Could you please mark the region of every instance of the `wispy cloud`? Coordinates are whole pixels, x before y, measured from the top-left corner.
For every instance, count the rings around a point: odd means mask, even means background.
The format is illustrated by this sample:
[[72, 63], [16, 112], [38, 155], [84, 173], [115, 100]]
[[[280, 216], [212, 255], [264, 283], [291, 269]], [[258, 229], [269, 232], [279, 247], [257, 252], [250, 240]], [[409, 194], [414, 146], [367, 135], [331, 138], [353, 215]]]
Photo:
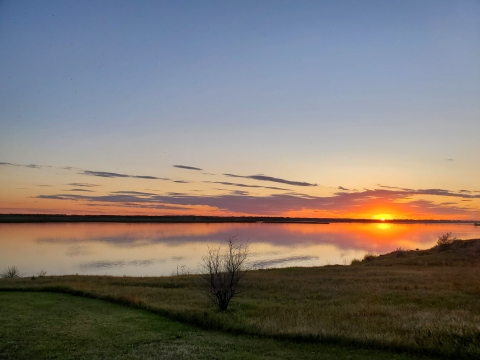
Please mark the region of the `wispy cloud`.
[[274, 187], [268, 187], [257, 185], [250, 185], [239, 183], [224, 182], [216, 181], [204, 181], [205, 183], [220, 184], [230, 186], [244, 187], [251, 188], [263, 188], [277, 190], [282, 190], [289, 191], [290, 189]]
[[72, 188], [74, 189], [64, 190], [65, 191], [81, 192], [93, 192], [95, 191], [86, 189], [78, 188]]
[[42, 166], [34, 164], [23, 165], [21, 164], [17, 164], [6, 162], [0, 162], [0, 166], [9, 166], [20, 167], [33, 168], [37, 169], [42, 167]]
[[244, 176], [232, 174], [222, 174], [229, 177], [251, 179], [261, 181], [266, 181], [279, 183], [296, 186], [319, 186], [316, 184], [314, 184], [306, 182], [296, 181], [292, 181], [284, 179], [269, 176], [261, 175], [263, 174], [255, 175]]
[[81, 187], [96, 187], [100, 186], [100, 185], [88, 183], [70, 183], [66, 185]]
[[243, 196], [245, 195], [249, 195], [249, 192], [247, 191], [237, 190], [235, 190], [230, 193], [234, 195], [239, 195]]
[[141, 192], [135, 191], [115, 191], [111, 193], [114, 194], [131, 195], [142, 195], [146, 196], [157, 195], [154, 193]]
[[173, 165], [173, 167], [184, 169], [190, 170], [194, 170], [199, 171], [203, 170], [203, 169], [195, 167], [182, 165]]
[[171, 179], [165, 178], [161, 178], [153, 176], [143, 175], [131, 175], [118, 173], [99, 171], [82, 170], [84, 171], [79, 172], [79, 174], [93, 176], [108, 178], [137, 178], [142, 179], [163, 180], [169, 180]]

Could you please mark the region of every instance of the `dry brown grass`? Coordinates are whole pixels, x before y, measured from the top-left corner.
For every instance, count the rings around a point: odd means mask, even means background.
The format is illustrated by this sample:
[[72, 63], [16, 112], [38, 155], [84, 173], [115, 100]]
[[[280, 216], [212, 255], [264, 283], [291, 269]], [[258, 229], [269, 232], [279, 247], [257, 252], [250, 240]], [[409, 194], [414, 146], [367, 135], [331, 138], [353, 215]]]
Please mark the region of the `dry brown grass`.
[[447, 234], [440, 236], [436, 246], [430, 249], [424, 250], [412, 250], [398, 249], [391, 253], [363, 260], [363, 265], [382, 265], [386, 266], [401, 265], [434, 266], [470, 266], [480, 264], [480, 240], [476, 239], [466, 240], [460, 240], [452, 238], [448, 232]]

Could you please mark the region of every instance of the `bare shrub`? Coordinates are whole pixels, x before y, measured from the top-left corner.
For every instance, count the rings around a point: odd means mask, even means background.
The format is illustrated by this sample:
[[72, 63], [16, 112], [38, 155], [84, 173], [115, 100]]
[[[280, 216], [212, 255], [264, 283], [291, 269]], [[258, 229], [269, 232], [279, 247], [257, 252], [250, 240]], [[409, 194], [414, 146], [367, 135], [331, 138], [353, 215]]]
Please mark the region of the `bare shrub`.
[[438, 239], [436, 245], [441, 248], [446, 248], [454, 242], [457, 238], [452, 236], [451, 232], [448, 232], [438, 237]]
[[350, 265], [359, 265], [361, 264], [361, 260], [354, 258], [353, 260], [352, 258]]
[[40, 270], [37, 274], [38, 277], [45, 277], [47, 273], [46, 271], [42, 269], [43, 270]]
[[190, 275], [190, 271], [188, 267], [184, 264], [181, 265], [177, 265], [176, 272], [177, 273], [173, 272], [172, 274], [173, 276], [177, 276]]
[[364, 255], [363, 261], [367, 261], [368, 262], [372, 261], [379, 256], [372, 253], [368, 253]]
[[20, 273], [17, 267], [15, 266], [11, 266], [13, 267], [7, 267], [0, 275], [1, 278], [16, 278], [20, 277]]
[[210, 300], [218, 307], [220, 311], [226, 311], [231, 300], [235, 295], [239, 293], [238, 285], [247, 272], [246, 263], [249, 253], [249, 246], [238, 242], [235, 236], [228, 238], [223, 251], [221, 246], [209, 246], [206, 255], [202, 257], [202, 262], [199, 267], [202, 278], [205, 280], [206, 292]]
[[405, 249], [404, 249], [401, 247], [399, 247], [395, 252], [395, 257], [397, 258], [401, 258], [405, 257]]

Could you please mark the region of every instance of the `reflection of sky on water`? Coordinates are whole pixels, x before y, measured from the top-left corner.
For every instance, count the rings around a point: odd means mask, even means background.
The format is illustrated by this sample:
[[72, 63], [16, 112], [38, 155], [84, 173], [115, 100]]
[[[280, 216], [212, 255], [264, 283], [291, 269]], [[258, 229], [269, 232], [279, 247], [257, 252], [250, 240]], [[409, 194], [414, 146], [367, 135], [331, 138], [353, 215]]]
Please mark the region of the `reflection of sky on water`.
[[148, 275], [171, 275], [178, 266], [183, 266], [191, 273], [196, 272], [197, 266], [209, 243], [221, 243], [231, 236], [236, 236], [240, 242], [248, 241], [251, 246], [250, 265], [256, 268], [295, 266], [313, 266], [348, 263], [354, 258], [360, 258], [367, 252], [385, 253], [401, 247], [407, 249], [432, 247], [439, 235], [450, 232], [459, 238], [480, 238], [480, 228], [469, 225], [435, 224], [414, 224], [404, 225], [382, 223], [378, 224], [227, 224], [163, 224], [65, 223], [61, 224], [0, 224], [0, 266], [17, 266], [29, 275], [43, 269], [50, 274], [99, 274], [143, 276]]
[[317, 260], [319, 256], [289, 256], [291, 257], [278, 258], [267, 260], [263, 260], [251, 262], [251, 266], [256, 269], [261, 269], [271, 267], [279, 267], [282, 265], [294, 263], [302, 263], [308, 261]]
[[156, 262], [165, 262], [165, 259], [157, 259], [159, 260], [151, 259], [145, 260], [135, 260], [127, 261], [123, 260], [115, 261], [106, 261], [108, 260], [100, 261], [92, 261], [79, 264], [81, 269], [96, 269], [115, 268], [129, 266], [147, 266], [151, 265]]

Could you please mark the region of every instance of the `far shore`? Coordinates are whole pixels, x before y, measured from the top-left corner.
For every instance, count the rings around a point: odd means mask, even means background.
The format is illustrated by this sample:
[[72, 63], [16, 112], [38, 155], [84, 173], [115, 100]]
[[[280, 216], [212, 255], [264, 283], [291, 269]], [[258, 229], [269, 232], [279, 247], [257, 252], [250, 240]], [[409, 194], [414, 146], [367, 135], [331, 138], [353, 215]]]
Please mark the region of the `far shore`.
[[246, 216], [188, 216], [182, 215], [177, 216], [169, 215], [162, 216], [114, 215], [76, 215], [54, 214], [0, 214], [0, 223], [79, 223], [83, 222], [132, 223], [283, 223], [306, 224], [313, 224], [326, 225], [332, 223], [381, 223], [404, 224], [469, 224], [476, 225], [480, 222], [477, 220], [455, 220], [407, 219], [362, 219], [340, 218], [307, 218], [285, 217], [268, 217]]

